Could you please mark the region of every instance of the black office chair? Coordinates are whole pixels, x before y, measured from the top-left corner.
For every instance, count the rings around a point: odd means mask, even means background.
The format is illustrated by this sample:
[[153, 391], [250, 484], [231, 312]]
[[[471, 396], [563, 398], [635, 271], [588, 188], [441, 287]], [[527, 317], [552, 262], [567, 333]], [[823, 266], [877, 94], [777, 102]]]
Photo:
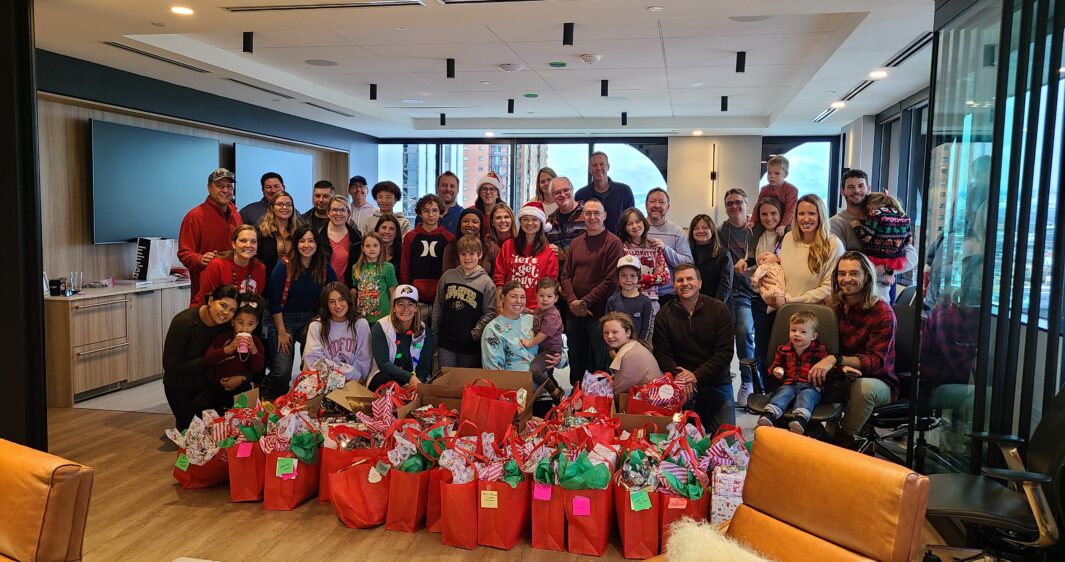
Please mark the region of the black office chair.
[[[834, 310], [828, 306], [815, 304], [787, 303], [777, 313], [771, 332], [767, 350], [770, 355], [766, 360], [766, 364], [771, 363], [777, 347], [788, 341], [789, 321], [793, 314], [802, 310], [813, 312], [817, 317], [819, 325], [819, 340], [831, 354], [839, 353], [838, 320]], [[819, 422], [809, 424], [807, 431], [814, 427], [820, 427], [825, 422], [836, 420], [842, 415], [843, 404], [822, 402], [812, 411], [810, 422]], [[758, 414], [766, 413], [771, 396], [771, 389], [765, 389], [765, 393], [752, 394], [748, 399], [747, 407], [750, 412]], [[786, 425], [789, 418], [786, 412], [778, 422]]]
[[[896, 319], [895, 356], [895, 371], [899, 381], [899, 398], [896, 402], [876, 408], [858, 435], [862, 441], [857, 450], [864, 454], [878, 455], [888, 460], [905, 465], [905, 452], [890, 443], [899, 440], [909, 433], [910, 389], [913, 378], [913, 354], [912, 345], [915, 326], [914, 306], [900, 302], [892, 306]], [[926, 408], [918, 412], [915, 428], [915, 454], [920, 461], [921, 468], [925, 457], [930, 458], [942, 466], [954, 472], [964, 472], [965, 468], [949, 455], [944, 454], [938, 447], [927, 442], [926, 433], [943, 425], [946, 421]], [[879, 430], [887, 430], [882, 435]]]
[[948, 554], [955, 558], [979, 559], [986, 555], [1063, 560], [1065, 550], [1059, 542], [1059, 525], [1063, 521], [1065, 498], [1065, 421], [1065, 392], [1060, 392], [1044, 412], [1029, 441], [1025, 460], [1019, 452], [1025, 441], [1018, 436], [983, 433], [969, 433], [971, 439], [997, 445], [1005, 461], [1006, 469], [982, 468], [982, 475], [962, 474], [930, 474], [930, 490], [926, 518], [949, 546], [928, 546], [929, 551]]

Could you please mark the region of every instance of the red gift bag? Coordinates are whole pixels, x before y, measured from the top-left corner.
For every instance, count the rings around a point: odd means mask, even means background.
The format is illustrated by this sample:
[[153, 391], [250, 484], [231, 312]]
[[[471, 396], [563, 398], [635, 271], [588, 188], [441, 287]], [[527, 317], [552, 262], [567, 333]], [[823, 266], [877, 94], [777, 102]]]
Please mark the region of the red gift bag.
[[391, 482], [389, 488], [386, 522], [386, 529], [395, 531], [408, 532], [415, 532], [423, 525], [426, 514], [430, 477], [430, 471], [410, 473], [393, 468], [390, 472], [391, 476]]
[[[263, 500], [266, 455], [257, 442], [241, 442], [227, 448], [228, 466], [231, 502], [251, 502]], [[242, 452], [246, 456], [241, 456]]]
[[451, 482], [452, 475], [449, 470], [441, 468], [434, 468], [429, 471], [429, 487], [427, 504], [426, 509], [426, 531], [436, 533], [441, 532], [441, 514], [442, 510], [441, 503], [441, 484]]
[[529, 526], [530, 502], [530, 481], [524, 479], [515, 489], [505, 482], [477, 481], [478, 498], [478, 544], [508, 550], [515, 546]]
[[478, 481], [461, 484], [452, 483], [450, 476], [446, 482], [440, 484], [441, 511], [440, 524], [443, 545], [468, 549], [476, 548], [478, 541]]
[[[583, 392], [583, 384], [582, 386], [581, 404], [580, 411], [587, 411], [594, 408], [596, 412], [607, 415], [612, 415], [613, 395], [607, 396], [593, 396]], [[603, 371], [597, 371], [594, 373], [585, 375], [585, 378], [592, 376], [596, 376], [600, 378], [605, 378], [611, 382], [611, 386], [613, 386], [613, 377], [609, 374]]]
[[393, 470], [389, 469], [380, 480], [371, 483], [369, 474], [378, 462], [388, 463], [383, 457], [364, 457], [356, 460], [353, 464], [330, 475], [331, 500], [338, 518], [349, 528], [369, 528], [385, 523], [388, 503], [390, 484]]
[[560, 551], [565, 551], [566, 522], [565, 515], [565, 501], [562, 487], [558, 485], [551, 485], [533, 482], [532, 504], [531, 511], [532, 535], [532, 548]]
[[[513, 425], [513, 421], [519, 410], [516, 400], [516, 391], [497, 388], [492, 382], [482, 379], [477, 379], [471, 383], [467, 383], [464, 388], [460, 411], [460, 424], [468, 420], [483, 432], [489, 432], [493, 433], [498, 443], [507, 430]], [[460, 429], [460, 435], [470, 435], [470, 433], [463, 433]]]
[[670, 494], [665, 490], [659, 490], [660, 514], [660, 526], [661, 540], [660, 545], [664, 548], [669, 536], [669, 528], [672, 523], [684, 517], [688, 517], [700, 522], [706, 519], [709, 510], [710, 500], [710, 493], [704, 488], [703, 494], [699, 500], [690, 500], [686, 498]]
[[320, 465], [297, 461], [295, 477], [285, 479], [277, 475], [277, 467], [278, 459], [285, 458], [295, 458], [294, 454], [288, 451], [281, 452], [274, 451], [266, 455], [264, 491], [264, 506], [266, 510], [288, 511], [293, 509], [315, 494], [318, 490]]
[[320, 473], [319, 502], [329, 504], [331, 496], [331, 482], [329, 476], [350, 465], [356, 460], [360, 458], [385, 456], [386, 450], [382, 448], [362, 448], [351, 450], [343, 450], [324, 448], [320, 450], [320, 459], [321, 468]]
[[[179, 449], [178, 461], [173, 471], [174, 477], [183, 489], [196, 489], [212, 487], [226, 482], [229, 477], [229, 472], [227, 461], [220, 459], [220, 454], [201, 466], [188, 463], [187, 458], [183, 463], [181, 459], [185, 454], [184, 449]], [[182, 471], [182, 466], [186, 467]]]
[[612, 484], [605, 489], [597, 490], [563, 490], [567, 523], [567, 551], [571, 553], [600, 556], [604, 553], [611, 534], [611, 521], [614, 514]]
[[660, 514], [660, 495], [655, 492], [646, 493], [651, 506], [636, 512], [633, 509], [632, 493], [626, 488], [615, 483], [614, 492], [617, 521], [622, 542], [622, 552], [624, 557], [630, 559], [644, 559], [656, 556], [659, 552]]
[[636, 398], [630, 396], [626, 406], [626, 413], [631, 414], [637, 414], [653, 416], [662, 416], [669, 417], [676, 413], [679, 409], [673, 409], [655, 406], [643, 400]]

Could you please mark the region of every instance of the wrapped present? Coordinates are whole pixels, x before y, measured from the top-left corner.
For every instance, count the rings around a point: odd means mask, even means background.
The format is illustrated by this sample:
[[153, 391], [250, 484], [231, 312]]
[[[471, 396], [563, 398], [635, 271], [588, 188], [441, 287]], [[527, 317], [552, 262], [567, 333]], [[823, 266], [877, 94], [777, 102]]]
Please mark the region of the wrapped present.
[[685, 385], [676, 382], [670, 373], [666, 373], [645, 384], [632, 387], [626, 408], [627, 413], [663, 416], [670, 416], [680, 411], [682, 407], [689, 397]]
[[720, 496], [714, 494], [711, 499], [710, 512], [710, 521], [712, 525], [718, 525], [723, 524], [731, 520], [737, 508], [742, 502], [742, 497]]
[[216, 457], [222, 450], [222, 457], [226, 456], [223, 450], [218, 447], [219, 439], [216, 439], [216, 425], [215, 420], [220, 418], [214, 410], [204, 410], [201, 416], [193, 417], [188, 428], [182, 432], [175, 429], [167, 429], [165, 433], [182, 450], [185, 461], [179, 460], [179, 464], [203, 466]]
[[580, 409], [584, 411], [593, 411], [605, 414], [611, 414], [614, 394], [614, 385], [612, 375], [603, 371], [586, 372], [579, 388], [582, 394]]
[[719, 466], [714, 468], [713, 473], [713, 481], [712, 492], [714, 496], [729, 497], [742, 497], [743, 488], [746, 474], [746, 470], [736, 466]]

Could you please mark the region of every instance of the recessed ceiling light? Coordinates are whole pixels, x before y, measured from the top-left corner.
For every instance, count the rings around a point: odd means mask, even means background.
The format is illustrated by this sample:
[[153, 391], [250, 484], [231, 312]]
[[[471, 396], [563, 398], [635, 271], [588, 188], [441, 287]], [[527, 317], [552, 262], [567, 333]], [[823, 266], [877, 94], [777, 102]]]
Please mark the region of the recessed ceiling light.
[[753, 23], [758, 22], [765, 21], [771, 18], [771, 15], [753, 15], [751, 16], [731, 16], [727, 18], [735, 22], [742, 23]]
[[166, 27], [166, 24], [162, 22], [151, 22], [151, 25], [157, 27]]
[[693, 130], [692, 133], [693, 136], [701, 136], [704, 134], [702, 130]]
[[690, 85], [690, 87], [699, 87], [703, 86], [704, 83], [702, 82], [698, 82]]
[[506, 63], [498, 65], [498, 68], [506, 72], [517, 72], [522, 70], [525, 68], [524, 64], [518, 63]]
[[402, 26], [401, 26], [393, 28], [397, 31], [406, 31], [410, 30], [410, 27]]
[[845, 107], [846, 106], [845, 102], [841, 101], [835, 101], [830, 104], [830, 108], [837, 109], [841, 109]]
[[190, 8], [182, 6], [175, 6], [171, 8], [171, 13], [179, 15], [193, 15], [194, 11]]
[[484, 134], [484, 136], [490, 138], [495, 136], [495, 133], [491, 131], [486, 131]]
[[524, 96], [525, 98], [534, 99], [539, 97], [538, 94], [534, 93], [528, 93], [524, 94]]
[[480, 84], [483, 85], [491, 85], [491, 82], [487, 80], [482, 80], [484, 81], [480, 81]]
[[654, 5], [656, 6], [650, 6], [645, 9], [650, 12], [659, 12], [663, 11], [664, 8], [661, 6]]
[[339, 64], [334, 61], [323, 59], [309, 59], [304, 62], [309, 65], [323, 67], [329, 67], [336, 66]]
[[423, 104], [425, 103], [425, 101], [420, 99], [400, 99], [401, 103], [414, 105]]
[[869, 73], [869, 78], [873, 80], [878, 80], [884, 78], [888, 76], [887, 72], [883, 70], [877, 70]]

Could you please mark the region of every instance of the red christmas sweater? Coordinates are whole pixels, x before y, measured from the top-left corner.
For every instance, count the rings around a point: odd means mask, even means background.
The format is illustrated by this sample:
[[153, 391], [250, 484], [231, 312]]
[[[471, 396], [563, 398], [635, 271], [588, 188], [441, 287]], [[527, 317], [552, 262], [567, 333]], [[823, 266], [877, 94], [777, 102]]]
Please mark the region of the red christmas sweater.
[[230, 258], [215, 258], [209, 262], [200, 279], [200, 284], [197, 293], [193, 295], [190, 308], [197, 307], [206, 303], [209, 295], [219, 286], [229, 284], [235, 285], [240, 293], [254, 293], [262, 296], [265, 286], [266, 274], [264, 264], [257, 258], [251, 259], [247, 266], [239, 266]]
[[436, 296], [438, 282], [443, 272], [443, 257], [446, 246], [454, 240], [454, 235], [439, 225], [433, 231], [426, 231], [421, 223], [404, 236], [401, 256], [400, 283], [413, 285], [419, 292], [420, 302], [432, 304]]
[[526, 294], [526, 307], [533, 311], [538, 308], [536, 296], [536, 284], [541, 279], [550, 277], [557, 280], [559, 275], [559, 264], [557, 256], [547, 244], [539, 254], [531, 255], [532, 245], [528, 244], [520, 255], [515, 248], [515, 238], [504, 242], [496, 261], [493, 276], [494, 283], [500, 287], [510, 281], [518, 281], [525, 290]]

